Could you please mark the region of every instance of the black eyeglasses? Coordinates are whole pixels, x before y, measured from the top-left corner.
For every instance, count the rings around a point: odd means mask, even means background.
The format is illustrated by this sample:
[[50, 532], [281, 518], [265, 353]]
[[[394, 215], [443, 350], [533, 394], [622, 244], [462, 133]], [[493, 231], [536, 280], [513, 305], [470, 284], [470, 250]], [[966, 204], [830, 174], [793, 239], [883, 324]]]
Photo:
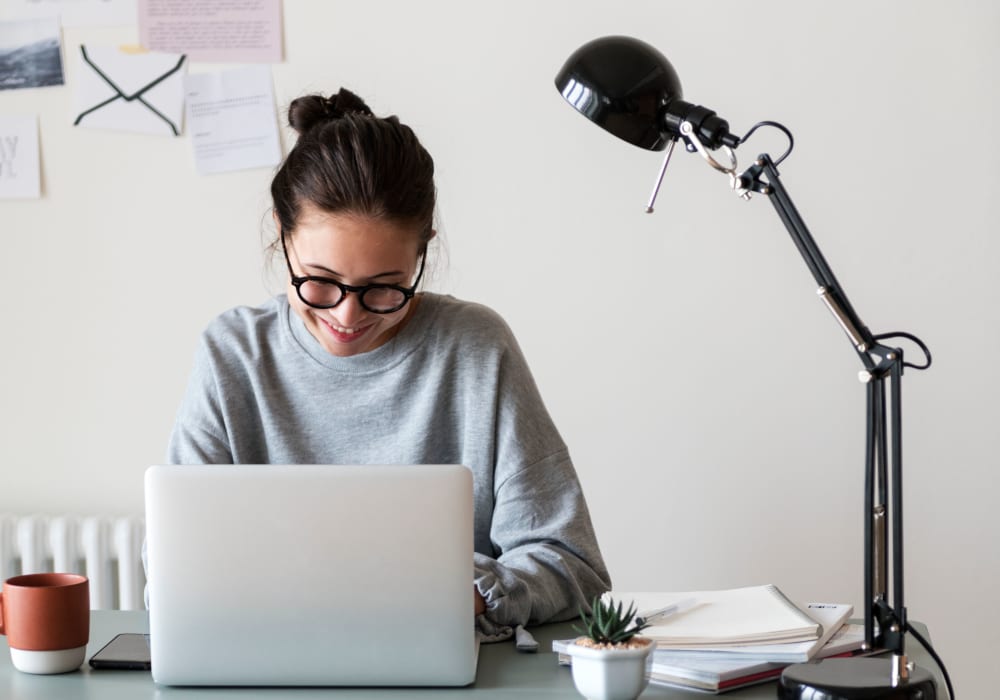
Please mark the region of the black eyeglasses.
[[415, 294], [423, 274], [426, 257], [426, 246], [422, 252], [420, 270], [412, 287], [408, 288], [391, 284], [371, 284], [360, 286], [347, 285], [331, 278], [316, 276], [296, 276], [291, 266], [284, 235], [282, 232], [281, 241], [292, 284], [302, 302], [311, 307], [323, 309], [333, 308], [340, 304], [350, 292], [356, 294], [363, 308], [370, 312], [378, 314], [388, 314], [402, 309]]

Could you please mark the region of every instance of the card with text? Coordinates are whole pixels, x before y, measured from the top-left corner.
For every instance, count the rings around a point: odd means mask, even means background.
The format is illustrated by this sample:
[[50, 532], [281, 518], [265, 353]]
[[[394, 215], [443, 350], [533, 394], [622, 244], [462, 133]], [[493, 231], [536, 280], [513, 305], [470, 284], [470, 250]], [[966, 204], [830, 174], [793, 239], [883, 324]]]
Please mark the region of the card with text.
[[41, 197], [39, 143], [37, 117], [33, 115], [22, 116], [0, 115], [0, 198], [37, 198]]

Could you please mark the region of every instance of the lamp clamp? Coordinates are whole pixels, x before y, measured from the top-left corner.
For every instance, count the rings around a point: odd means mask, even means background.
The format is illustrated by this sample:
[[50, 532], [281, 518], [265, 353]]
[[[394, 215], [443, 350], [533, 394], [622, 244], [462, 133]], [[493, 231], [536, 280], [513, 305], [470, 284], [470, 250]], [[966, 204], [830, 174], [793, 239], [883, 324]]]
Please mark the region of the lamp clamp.
[[737, 166], [737, 159], [733, 148], [722, 144], [719, 149], [727, 155], [729, 162], [728, 166], [720, 163], [714, 158], [698, 137], [692, 123], [684, 120], [679, 127], [680, 136], [685, 140], [687, 150], [697, 152], [716, 170], [735, 176], [735, 170]]
[[726, 155], [729, 165], [722, 164], [712, 155], [698, 136], [693, 124], [689, 121], [683, 121], [679, 127], [681, 137], [685, 142], [686, 150], [699, 153], [712, 168], [728, 175], [731, 189], [744, 201], [750, 201], [755, 179], [746, 177], [746, 173], [737, 176], [738, 161], [734, 149], [725, 143], [718, 148]]
[[769, 184], [760, 177], [764, 170], [764, 160], [759, 158], [739, 175], [735, 177], [733, 188], [744, 200], [749, 200], [752, 193], [757, 193], [765, 195], [770, 195], [772, 190]]

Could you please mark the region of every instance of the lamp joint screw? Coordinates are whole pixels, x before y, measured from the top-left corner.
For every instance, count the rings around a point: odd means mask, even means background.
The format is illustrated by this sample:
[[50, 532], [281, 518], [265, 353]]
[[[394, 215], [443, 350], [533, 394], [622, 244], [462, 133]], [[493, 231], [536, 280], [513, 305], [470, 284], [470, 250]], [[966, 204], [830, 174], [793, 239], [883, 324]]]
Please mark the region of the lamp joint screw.
[[886, 355], [886, 359], [891, 360], [895, 360], [896, 358], [896, 354], [891, 352]]
[[866, 383], [872, 380], [872, 374], [865, 370], [863, 370], [858, 373], [858, 378], [861, 383]]

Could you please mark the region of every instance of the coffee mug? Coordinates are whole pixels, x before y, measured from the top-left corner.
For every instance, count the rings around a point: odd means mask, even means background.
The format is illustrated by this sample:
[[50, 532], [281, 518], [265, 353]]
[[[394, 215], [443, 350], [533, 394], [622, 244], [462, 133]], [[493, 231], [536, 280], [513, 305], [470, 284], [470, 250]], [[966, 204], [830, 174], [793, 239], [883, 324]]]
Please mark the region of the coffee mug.
[[0, 634], [7, 635], [13, 664], [21, 672], [37, 674], [63, 673], [77, 669], [83, 662], [89, 637], [90, 607], [88, 579], [82, 575], [63, 573], [39, 573], [13, 577], [4, 582], [0, 598]]

